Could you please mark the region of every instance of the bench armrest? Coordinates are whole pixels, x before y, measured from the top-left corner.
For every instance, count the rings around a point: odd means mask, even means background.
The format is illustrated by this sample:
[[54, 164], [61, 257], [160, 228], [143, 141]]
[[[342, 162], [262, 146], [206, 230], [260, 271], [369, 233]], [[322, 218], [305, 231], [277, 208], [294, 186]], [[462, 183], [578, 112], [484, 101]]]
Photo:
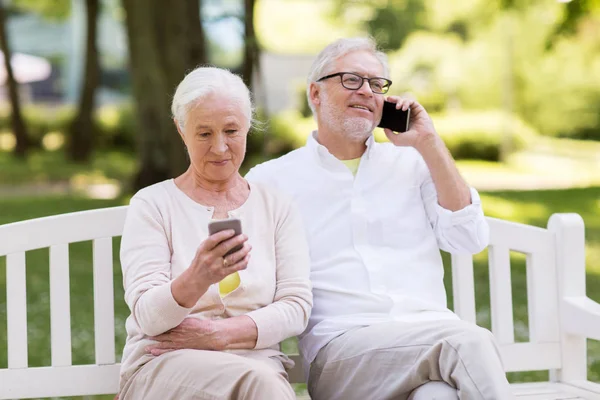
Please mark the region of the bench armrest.
[[577, 335], [596, 340], [600, 340], [600, 304], [591, 299], [586, 296], [569, 296], [563, 298], [561, 304], [561, 323], [565, 332], [572, 334]]

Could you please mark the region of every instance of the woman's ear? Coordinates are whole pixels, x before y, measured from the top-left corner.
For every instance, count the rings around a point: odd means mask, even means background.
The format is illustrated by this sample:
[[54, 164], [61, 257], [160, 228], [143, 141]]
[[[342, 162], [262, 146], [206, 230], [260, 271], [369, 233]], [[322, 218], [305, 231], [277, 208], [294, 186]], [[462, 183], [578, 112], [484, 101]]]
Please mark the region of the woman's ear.
[[182, 127], [180, 125], [176, 119], [174, 117], [173, 119], [174, 123], [181, 138], [184, 143], [185, 143], [185, 139]]

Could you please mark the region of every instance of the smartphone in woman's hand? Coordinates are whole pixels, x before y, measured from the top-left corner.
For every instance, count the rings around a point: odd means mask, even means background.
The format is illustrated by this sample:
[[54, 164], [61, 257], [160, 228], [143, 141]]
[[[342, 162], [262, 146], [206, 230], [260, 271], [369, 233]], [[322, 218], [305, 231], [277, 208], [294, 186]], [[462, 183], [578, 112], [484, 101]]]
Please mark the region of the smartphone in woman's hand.
[[[241, 220], [236, 218], [227, 218], [229, 219], [216, 220], [210, 221], [208, 227], [209, 235], [212, 235], [218, 232], [225, 230], [232, 229], [235, 231], [235, 235], [233, 237], [240, 235], [242, 232]], [[243, 245], [238, 245], [230, 250], [224, 255], [226, 256], [242, 249]]]

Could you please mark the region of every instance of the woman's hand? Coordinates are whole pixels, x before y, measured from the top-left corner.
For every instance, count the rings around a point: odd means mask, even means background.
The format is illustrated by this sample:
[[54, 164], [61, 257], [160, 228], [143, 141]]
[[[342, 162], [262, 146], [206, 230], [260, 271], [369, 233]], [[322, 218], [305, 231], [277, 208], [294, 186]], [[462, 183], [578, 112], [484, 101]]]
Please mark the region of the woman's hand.
[[[251, 245], [247, 243], [248, 237], [243, 234], [234, 237], [235, 230], [224, 230], [210, 236], [200, 244], [189, 268], [173, 281], [171, 288], [173, 297], [178, 304], [186, 308], [192, 308], [201, 296], [206, 292], [211, 285], [219, 282], [228, 275], [247, 268], [250, 257]], [[225, 256], [229, 251], [239, 245], [243, 248], [232, 254]]]
[[158, 356], [164, 353], [180, 349], [215, 350], [222, 350], [226, 347], [225, 338], [221, 334], [214, 321], [210, 320], [202, 320], [190, 317], [183, 320], [181, 324], [163, 334], [149, 338], [158, 342], [158, 343], [147, 346], [146, 351], [154, 356]]
[[182, 349], [211, 350], [221, 351], [231, 349], [253, 349], [256, 345], [258, 330], [254, 320], [244, 315], [219, 320], [202, 320], [191, 317], [184, 319], [182, 323], [176, 327], [163, 334], [149, 338], [158, 342], [158, 343], [147, 346], [146, 351], [154, 356], [158, 356], [167, 352]]
[[[244, 234], [233, 237], [235, 233], [233, 230], [225, 230], [212, 235], [202, 242], [198, 249], [190, 267], [198, 279], [209, 284], [218, 283], [227, 276], [231, 274], [244, 269], [247, 267], [250, 257], [251, 246], [247, 243], [248, 237]], [[225, 256], [229, 251], [239, 245], [243, 245], [242, 249], [229, 255]]]

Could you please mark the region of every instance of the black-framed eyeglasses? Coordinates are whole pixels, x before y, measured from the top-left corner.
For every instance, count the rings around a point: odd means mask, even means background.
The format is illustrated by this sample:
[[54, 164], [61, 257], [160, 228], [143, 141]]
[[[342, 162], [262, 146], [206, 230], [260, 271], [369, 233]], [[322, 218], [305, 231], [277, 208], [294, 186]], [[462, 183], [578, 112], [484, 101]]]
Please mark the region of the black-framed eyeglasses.
[[324, 76], [316, 81], [319, 82], [334, 77], [339, 76], [343, 87], [350, 90], [359, 90], [363, 85], [365, 80], [368, 82], [372, 92], [378, 94], [383, 94], [387, 93], [392, 83], [392, 81], [388, 79], [379, 77], [373, 77], [371, 78], [363, 77], [354, 73], [344, 72], [340, 72]]

